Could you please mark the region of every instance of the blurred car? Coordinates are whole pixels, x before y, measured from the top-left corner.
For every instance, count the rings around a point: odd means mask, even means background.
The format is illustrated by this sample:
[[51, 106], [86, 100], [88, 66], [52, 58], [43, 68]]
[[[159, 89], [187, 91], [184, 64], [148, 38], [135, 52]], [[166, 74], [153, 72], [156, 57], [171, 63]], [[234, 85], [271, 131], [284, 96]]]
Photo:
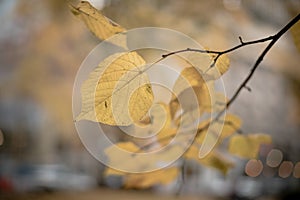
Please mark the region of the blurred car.
[[33, 166], [24, 166], [19, 169], [15, 175], [13, 179], [13, 183], [15, 191], [22, 191], [20, 192], [29, 191], [50, 191], [73, 190], [86, 190], [94, 188], [97, 186], [97, 180], [89, 175], [73, 171], [67, 167], [63, 165], [37, 165]]

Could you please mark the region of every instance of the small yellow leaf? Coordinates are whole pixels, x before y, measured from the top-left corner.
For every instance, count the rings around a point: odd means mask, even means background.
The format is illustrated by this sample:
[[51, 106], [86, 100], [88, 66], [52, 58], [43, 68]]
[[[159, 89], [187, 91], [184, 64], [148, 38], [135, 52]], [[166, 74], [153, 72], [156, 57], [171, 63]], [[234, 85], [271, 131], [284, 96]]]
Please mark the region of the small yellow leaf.
[[177, 95], [184, 91], [185, 90], [191, 87], [201, 87], [205, 82], [203, 78], [196, 68], [192, 67], [186, 67], [188, 68], [184, 68], [181, 72], [180, 75], [176, 81], [174, 86], [173, 88], [173, 92]]
[[171, 125], [171, 116], [169, 107], [164, 103], [162, 102], [158, 102], [160, 103], [155, 104], [151, 109], [150, 115], [152, 120], [152, 126], [156, 129], [155, 131], [156, 133], [163, 132], [167, 129], [169, 129]]
[[199, 113], [198, 116], [200, 116], [202, 112], [211, 110], [211, 98], [210, 94], [213, 89], [212, 85], [205, 82], [203, 78], [196, 68], [192, 67], [188, 67], [183, 69], [180, 75], [176, 81], [173, 88], [173, 94], [170, 103], [170, 111], [173, 119], [175, 114], [179, 108], [182, 108], [184, 112], [185, 112], [197, 109]]
[[121, 171], [134, 173], [149, 172], [157, 169], [163, 167], [167, 167], [176, 160], [184, 153], [185, 149], [182, 145], [178, 144], [172, 144], [158, 150], [154, 150], [142, 149], [138, 146], [131, 142], [119, 142], [105, 149], [105, 153], [108, 159], [109, 166], [116, 168]]
[[[117, 167], [123, 171], [137, 171], [142, 167], [144, 162], [133, 154], [141, 150], [138, 146], [131, 142], [119, 142], [105, 149], [105, 153], [108, 159], [109, 166], [111, 166], [115, 168]], [[111, 169], [109, 172], [112, 173]]]
[[119, 171], [109, 167], [107, 167], [104, 172], [104, 176], [116, 175], [117, 176], [122, 176], [126, 175], [126, 173], [121, 171]]
[[247, 135], [237, 135], [233, 136], [230, 138], [229, 147], [229, 151], [232, 155], [233, 154], [242, 158], [253, 159], [257, 158], [259, 151], [260, 145], [263, 144], [269, 144], [272, 142], [272, 138], [268, 135], [264, 134], [249, 134]]
[[158, 133], [157, 137], [157, 141], [163, 146], [167, 145], [173, 138], [174, 137], [175, 137], [177, 133], [177, 129], [175, 128], [168, 128]]
[[[228, 56], [226, 54], [222, 54], [217, 60], [214, 66], [208, 70], [206, 74], [208, 74], [210, 76], [215, 80], [221, 77], [229, 68], [230, 62]], [[212, 57], [215, 58], [215, 56]]]
[[173, 119], [175, 118], [176, 113], [180, 110], [180, 106], [178, 100], [175, 96], [172, 96], [172, 98], [170, 102], [169, 103], [169, 107], [172, 120]]
[[195, 52], [186, 52], [185, 55], [190, 64], [199, 70], [206, 81], [213, 80], [215, 80], [219, 78], [229, 69], [230, 61], [227, 55], [225, 54], [222, 55], [218, 58], [216, 63], [211, 67], [212, 62], [213, 63], [216, 56], [215, 54], [210, 54]]
[[201, 144], [200, 153], [200, 157], [204, 157], [218, 145], [224, 140], [224, 138], [228, 137], [234, 133], [240, 128], [241, 124], [241, 123], [240, 119], [236, 116], [229, 114], [227, 114], [223, 120], [220, 120], [211, 122], [211, 119], [206, 120], [202, 122], [198, 125], [198, 134], [195, 140], [198, 144]]
[[212, 62], [212, 57], [210, 54], [202, 53], [191, 51], [187, 52], [185, 52], [181, 55], [184, 57], [185, 57], [188, 62], [188, 66], [192, 66], [196, 68], [200, 71], [203, 76], [205, 71], [206, 72], [209, 68]]
[[213, 151], [210, 153], [205, 157], [199, 160], [200, 163], [208, 167], [210, 167], [214, 168], [218, 170], [225, 175], [226, 175], [231, 168], [235, 166], [234, 165], [233, 162], [232, 162], [225, 157], [223, 156], [219, 153], [215, 151]]
[[216, 140], [221, 141], [227, 137], [231, 136], [234, 133], [238, 130], [239, 130], [241, 126], [241, 122], [240, 118], [235, 115], [231, 114], [227, 114], [224, 119], [225, 120], [215, 122], [210, 125], [209, 129], [202, 130], [209, 122], [210, 124], [211, 119], [203, 121], [198, 125], [198, 129], [202, 131], [204, 133], [199, 134], [199, 135], [196, 139], [196, 141], [201, 145], [204, 141], [205, 137], [210, 137], [215, 139]]
[[211, 111], [217, 113], [215, 112], [220, 112], [227, 107], [226, 106], [228, 100], [227, 98], [223, 93], [219, 92], [215, 92], [214, 95], [210, 96], [212, 97], [212, 103], [213, 101]]
[[153, 95], [150, 83], [149, 84], [148, 76], [144, 73], [142, 68], [145, 64], [144, 59], [135, 52], [131, 52], [127, 53], [118, 53], [110, 56], [100, 63], [98, 67], [90, 74], [88, 78], [83, 84], [81, 89], [82, 95], [82, 107], [80, 115], [75, 120], [80, 120], [84, 119], [111, 125], [116, 125], [127, 126], [137, 121], [139, 121], [145, 116], [152, 104], [153, 100]]
[[166, 185], [170, 183], [175, 180], [178, 176], [179, 172], [178, 168], [174, 167], [170, 167], [172, 168], [167, 168], [148, 173], [136, 174], [127, 174], [125, 177], [125, 188], [145, 189], [158, 184]]
[[218, 170], [225, 175], [228, 171], [230, 169], [234, 166], [233, 163], [224, 156], [221, 154], [215, 151], [212, 151], [203, 158], [200, 159], [199, 154], [199, 149], [198, 145], [194, 144], [190, 146], [190, 147], [186, 152], [184, 155], [185, 158], [194, 160], [198, 162], [199, 164], [214, 168]]
[[[97, 36], [99, 39], [104, 40], [109, 38], [114, 35], [125, 31], [125, 29], [111, 20], [105, 17], [100, 11], [95, 8], [87, 1], [82, 1], [76, 6], [70, 5], [72, 13], [76, 16], [83, 21], [93, 34]], [[124, 37], [115, 37], [118, 38], [116, 41], [113, 39], [110, 41], [116, 45], [126, 48], [126, 37], [124, 34]]]

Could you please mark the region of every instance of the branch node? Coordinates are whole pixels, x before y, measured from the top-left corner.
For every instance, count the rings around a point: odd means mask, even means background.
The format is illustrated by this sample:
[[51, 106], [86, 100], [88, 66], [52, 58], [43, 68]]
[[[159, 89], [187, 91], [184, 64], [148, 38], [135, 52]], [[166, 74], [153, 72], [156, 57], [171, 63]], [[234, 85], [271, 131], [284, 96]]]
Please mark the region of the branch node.
[[244, 88], [250, 92], [252, 92], [252, 90], [249, 86], [245, 85]]
[[244, 42], [241, 36], [238, 37], [241, 44], [244, 45]]

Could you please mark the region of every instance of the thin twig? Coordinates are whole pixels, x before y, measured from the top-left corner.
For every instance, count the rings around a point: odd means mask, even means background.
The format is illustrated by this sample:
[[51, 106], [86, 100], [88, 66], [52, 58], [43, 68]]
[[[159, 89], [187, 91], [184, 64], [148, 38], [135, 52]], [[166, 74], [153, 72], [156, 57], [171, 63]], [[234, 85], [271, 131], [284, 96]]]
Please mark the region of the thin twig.
[[300, 20], [300, 14], [299, 14], [294, 18], [285, 26], [277, 33], [275, 35], [271, 36], [272, 38], [271, 42], [268, 45], [260, 55], [256, 61], [254, 65], [251, 69], [249, 74], [244, 80], [238, 88], [232, 97], [228, 102], [226, 106], [228, 109], [232, 103], [233, 103], [240, 93], [242, 89], [246, 87], [247, 84], [250, 80], [254, 74], [259, 65], [263, 60], [266, 55], [272, 47], [279, 39], [285, 33], [295, 24]]
[[209, 54], [215, 54], [216, 56], [213, 61], [214, 64], [217, 61], [221, 55], [229, 53], [238, 49], [242, 47], [259, 43], [267, 42], [268, 41], [273, 40], [274, 34], [273, 36], [269, 36], [261, 39], [244, 42], [241, 37], [242, 36], [239, 36], [240, 44], [237, 45], [231, 48], [221, 51], [210, 50], [206, 50], [190, 48], [180, 50], [171, 52], [167, 54], [162, 55], [162, 58], [166, 58], [172, 55], [179, 54], [185, 52], [193, 52]]

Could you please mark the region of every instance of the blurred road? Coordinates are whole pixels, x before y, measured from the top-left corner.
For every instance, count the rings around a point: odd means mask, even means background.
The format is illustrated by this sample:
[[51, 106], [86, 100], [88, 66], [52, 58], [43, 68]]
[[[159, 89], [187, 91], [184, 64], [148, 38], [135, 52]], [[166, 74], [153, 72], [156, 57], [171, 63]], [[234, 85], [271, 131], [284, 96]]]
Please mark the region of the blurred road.
[[[8, 195], [10, 194], [2, 195], [0, 193], [0, 199], [3, 200], [70, 200], [68, 199], [75, 200], [99, 200], [103, 199], [116, 200], [122, 199], [123, 200], [141, 200], [139, 199], [148, 200], [159, 199], [163, 198], [165, 200], [174, 200], [172, 199], [181, 200], [194, 200], [199, 199], [199, 196], [182, 196], [178, 197], [170, 195], [155, 194], [148, 191], [144, 191], [122, 190], [115, 190], [102, 188], [97, 190], [86, 192], [68, 192], [40, 193], [20, 194]], [[202, 200], [211, 199], [203, 197]]]

